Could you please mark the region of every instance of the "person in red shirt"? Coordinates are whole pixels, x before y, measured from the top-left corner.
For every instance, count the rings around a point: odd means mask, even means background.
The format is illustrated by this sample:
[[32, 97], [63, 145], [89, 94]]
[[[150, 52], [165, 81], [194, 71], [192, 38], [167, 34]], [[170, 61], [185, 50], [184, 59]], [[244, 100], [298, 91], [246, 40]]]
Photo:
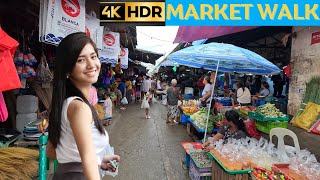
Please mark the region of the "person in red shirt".
[[199, 96], [201, 97], [202, 92], [205, 86], [205, 83], [204, 85], [203, 81], [205, 77], [206, 76], [203, 76], [198, 80], [197, 85], [199, 89]]

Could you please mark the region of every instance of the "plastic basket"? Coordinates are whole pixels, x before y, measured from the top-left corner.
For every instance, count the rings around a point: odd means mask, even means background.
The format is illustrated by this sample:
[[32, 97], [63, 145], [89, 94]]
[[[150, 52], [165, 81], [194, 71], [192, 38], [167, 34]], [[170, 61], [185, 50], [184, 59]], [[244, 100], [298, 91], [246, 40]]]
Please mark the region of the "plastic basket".
[[211, 171], [212, 173], [211, 167], [209, 168], [198, 168], [192, 159], [190, 159], [189, 174], [189, 175], [191, 179], [192, 180], [211, 180], [211, 175], [212, 175]]
[[264, 133], [269, 134], [271, 129], [279, 127], [282, 128], [287, 128], [288, 124], [288, 121], [269, 121], [265, 122], [259, 121], [255, 121], [256, 127], [256, 129]]
[[224, 166], [210, 151], [209, 156], [209, 157], [215, 160], [222, 168], [222, 169], [229, 174], [233, 175], [236, 174], [247, 174], [252, 172], [252, 170], [230, 170], [224, 167]]
[[[206, 154], [207, 155], [209, 160], [210, 160], [211, 163], [212, 161], [213, 160], [209, 157], [209, 153], [205, 152], [191, 152], [190, 155], [193, 161], [196, 165], [198, 168], [202, 169], [209, 169], [207, 168], [211, 169], [212, 165], [212, 163], [209, 167], [205, 167], [201, 165], [201, 163], [194, 159], [194, 155], [197, 154]], [[203, 170], [205, 171], [207, 170]]]
[[260, 121], [288, 121], [289, 119], [289, 117], [286, 113], [285, 117], [274, 118], [270, 118], [266, 117], [260, 113], [258, 112], [252, 111], [248, 113], [248, 117], [255, 120]]

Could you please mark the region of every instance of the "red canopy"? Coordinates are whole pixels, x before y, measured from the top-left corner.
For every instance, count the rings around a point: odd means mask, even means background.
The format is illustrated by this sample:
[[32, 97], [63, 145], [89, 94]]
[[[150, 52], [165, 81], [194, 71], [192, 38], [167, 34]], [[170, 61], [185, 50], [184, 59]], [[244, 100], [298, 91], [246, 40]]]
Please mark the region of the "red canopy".
[[253, 29], [258, 27], [256, 26], [180, 26], [177, 33], [174, 43], [178, 43], [193, 42], [193, 41], [202, 39], [218, 37], [221, 36], [234, 33], [248, 30]]

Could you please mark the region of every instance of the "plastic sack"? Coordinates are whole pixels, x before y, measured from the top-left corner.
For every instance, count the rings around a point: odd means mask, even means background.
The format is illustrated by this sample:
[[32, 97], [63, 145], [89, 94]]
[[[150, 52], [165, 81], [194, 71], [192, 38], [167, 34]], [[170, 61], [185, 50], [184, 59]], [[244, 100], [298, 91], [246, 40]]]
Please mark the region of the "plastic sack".
[[124, 97], [123, 99], [122, 97], [121, 104], [126, 105], [128, 104], [128, 101], [126, 97]]
[[2, 122], [6, 121], [6, 120], [8, 117], [8, 113], [4, 98], [3, 99], [3, 95], [1, 91], [0, 94], [0, 122]]
[[256, 130], [255, 121], [251, 119], [248, 119], [244, 121], [245, 126], [247, 135], [250, 137], [255, 138], [259, 140], [261, 138], [261, 134]]
[[13, 59], [14, 53], [19, 44], [18, 42], [9, 36], [0, 28], [0, 65], [1, 69], [0, 80], [0, 91], [4, 91], [14, 89], [21, 88], [21, 84]]
[[302, 114], [295, 119], [293, 123], [293, 125], [294, 125], [303, 129], [308, 130], [316, 120], [319, 115], [320, 111], [320, 105], [310, 102], [308, 102], [307, 107], [306, 105], [305, 109]]
[[308, 132], [312, 132], [316, 134], [320, 134], [320, 118], [316, 121], [317, 122], [313, 124], [315, 125], [311, 126], [311, 127], [308, 131]]

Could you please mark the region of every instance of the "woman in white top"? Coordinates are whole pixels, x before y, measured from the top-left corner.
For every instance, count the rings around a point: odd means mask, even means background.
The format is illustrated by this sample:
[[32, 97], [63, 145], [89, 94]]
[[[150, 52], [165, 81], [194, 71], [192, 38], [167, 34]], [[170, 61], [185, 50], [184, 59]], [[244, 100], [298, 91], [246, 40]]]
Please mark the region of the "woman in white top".
[[207, 76], [203, 79], [203, 82], [205, 86], [202, 92], [202, 97], [198, 100], [202, 101], [206, 101], [208, 104], [210, 101], [212, 88], [213, 88], [210, 82], [210, 78], [211, 77]]
[[[236, 98], [235, 98], [237, 102], [236, 103], [241, 105], [243, 106], [247, 106], [251, 104], [251, 95], [250, 91], [246, 86], [245, 88], [245, 84], [243, 82], [239, 82], [236, 84], [237, 88]], [[234, 106], [234, 103], [233, 104]]]
[[61, 180], [66, 179], [79, 179], [98, 180], [101, 176], [99, 172], [100, 168], [104, 170], [114, 171], [109, 160], [119, 160], [119, 156], [112, 155], [104, 156], [110, 147], [108, 134], [104, 129], [93, 106], [88, 102], [90, 89], [93, 83], [97, 82], [98, 77], [101, 65], [98, 56], [96, 47], [93, 41], [84, 33], [80, 32], [69, 35], [63, 39], [57, 48], [55, 63], [55, 68], [53, 84], [55, 88], [53, 95], [52, 107], [50, 115], [49, 134], [49, 141], [51, 145], [55, 150], [57, 159], [59, 163], [53, 178]]

